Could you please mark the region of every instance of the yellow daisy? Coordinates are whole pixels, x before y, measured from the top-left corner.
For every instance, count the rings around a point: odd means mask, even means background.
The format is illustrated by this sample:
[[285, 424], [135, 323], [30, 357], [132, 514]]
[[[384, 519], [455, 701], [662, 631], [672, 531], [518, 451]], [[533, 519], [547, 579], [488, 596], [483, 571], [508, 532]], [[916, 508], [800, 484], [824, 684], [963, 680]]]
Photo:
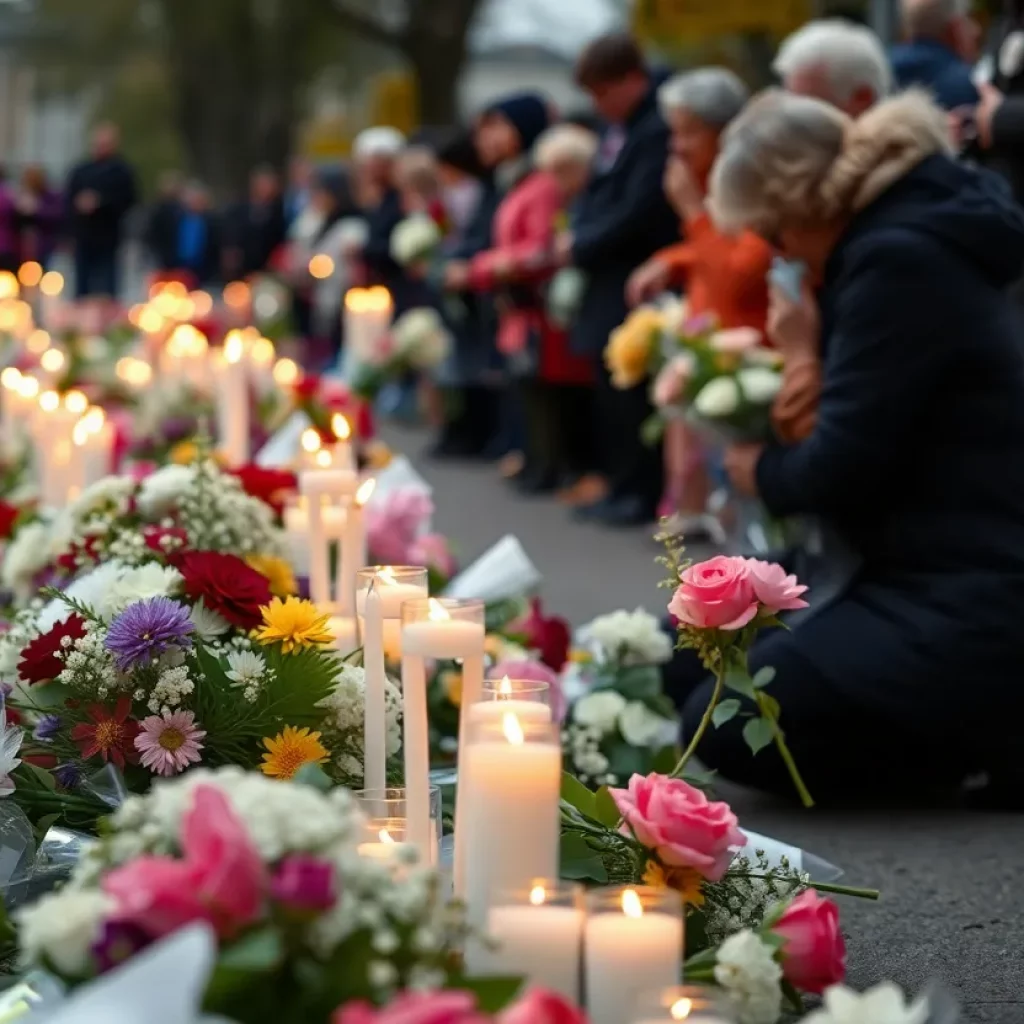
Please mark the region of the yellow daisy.
[[320, 741], [321, 732], [311, 732], [309, 728], [298, 728], [291, 726], [285, 726], [282, 732], [273, 738], [264, 738], [262, 742], [267, 751], [262, 756], [261, 770], [265, 775], [285, 780], [291, 779], [304, 764], [322, 764], [328, 760], [329, 752]]
[[256, 632], [256, 637], [261, 644], [281, 643], [283, 653], [288, 654], [310, 647], [332, 643], [335, 639], [329, 628], [328, 615], [323, 613], [310, 601], [288, 596], [285, 600], [275, 597], [269, 605], [260, 607], [264, 623]]
[[642, 878], [644, 884], [654, 888], [671, 888], [677, 890], [685, 903], [695, 907], [703, 906], [704, 901], [703, 888], [703, 878], [695, 869], [684, 867], [665, 867], [654, 860], [649, 860]]
[[272, 594], [282, 598], [296, 593], [298, 588], [294, 573], [288, 562], [276, 556], [260, 554], [254, 554], [246, 557], [247, 564], [262, 575], [268, 580]]
[[170, 462], [179, 465], [190, 465], [198, 460], [199, 456], [199, 447], [194, 441], [188, 440], [184, 440], [174, 445], [170, 451], [168, 456]]

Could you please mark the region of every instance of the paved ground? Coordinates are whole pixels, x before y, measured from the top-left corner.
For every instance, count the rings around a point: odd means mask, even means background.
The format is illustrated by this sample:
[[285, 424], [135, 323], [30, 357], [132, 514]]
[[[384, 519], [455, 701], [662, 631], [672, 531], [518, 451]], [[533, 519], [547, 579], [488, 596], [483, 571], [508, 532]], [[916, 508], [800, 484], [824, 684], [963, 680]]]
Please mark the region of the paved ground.
[[[842, 909], [848, 940], [851, 984], [865, 988], [887, 977], [914, 991], [934, 977], [948, 984], [966, 1005], [965, 1021], [989, 1024], [1024, 1023], [1024, 858], [1024, 816], [983, 814], [941, 809], [832, 813], [794, 809], [749, 792], [723, 787], [720, 794], [732, 803], [744, 826], [801, 845], [844, 867], [848, 884], [881, 889], [884, 897], [876, 904], [844, 899]], [[579, 625], [600, 612], [641, 605], [657, 611], [666, 599], [656, 586], [662, 571], [652, 562], [657, 551], [647, 532], [608, 532], [572, 524], [554, 503], [520, 499], [499, 482], [490, 468], [432, 463], [418, 457], [423, 439], [408, 431], [391, 431], [388, 439], [411, 456], [435, 488], [436, 525], [456, 542], [463, 560], [473, 557], [507, 532], [515, 532], [545, 574], [544, 603]], [[876, 756], [865, 736], [865, 757]]]

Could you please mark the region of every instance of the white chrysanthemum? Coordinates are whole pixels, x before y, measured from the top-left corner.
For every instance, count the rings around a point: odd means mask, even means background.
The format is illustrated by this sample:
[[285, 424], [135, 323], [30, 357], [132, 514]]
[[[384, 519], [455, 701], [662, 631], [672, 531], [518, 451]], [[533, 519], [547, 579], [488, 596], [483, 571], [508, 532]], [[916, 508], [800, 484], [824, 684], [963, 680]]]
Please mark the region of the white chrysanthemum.
[[747, 402], [759, 406], [768, 406], [775, 398], [781, 389], [782, 379], [781, 375], [768, 367], [758, 366], [752, 366], [737, 371], [737, 380]]
[[639, 607], [633, 612], [621, 610], [598, 617], [580, 631], [580, 642], [585, 647], [595, 646], [599, 656], [624, 666], [661, 664], [671, 659], [673, 643], [669, 636], [663, 631], [657, 618]]
[[824, 1006], [805, 1018], [803, 1024], [925, 1024], [929, 1017], [930, 1011], [927, 998], [923, 996], [909, 1005], [901, 989], [892, 982], [884, 982], [863, 993], [859, 994], [844, 986], [834, 986], [824, 993]]
[[125, 570], [111, 587], [104, 602], [104, 611], [110, 615], [115, 615], [131, 604], [157, 596], [172, 596], [178, 593], [183, 580], [181, 573], [172, 567], [153, 562], [149, 562], [137, 568]]
[[230, 623], [217, 612], [207, 607], [201, 598], [190, 610], [190, 618], [195, 629], [196, 636], [200, 641], [208, 642], [218, 639], [231, 629]]
[[392, 335], [397, 352], [417, 368], [429, 369], [437, 366], [446, 359], [451, 349], [451, 337], [437, 311], [429, 307], [411, 309], [397, 318], [392, 327]]
[[679, 727], [677, 723], [653, 712], [642, 702], [634, 701], [627, 704], [620, 714], [618, 721], [619, 730], [629, 745], [635, 747], [657, 749], [672, 745], [677, 739]]
[[604, 690], [589, 694], [575, 703], [572, 713], [573, 720], [578, 724], [591, 727], [605, 734], [613, 732], [617, 727], [619, 717], [627, 704], [626, 698], [614, 690]]
[[407, 266], [429, 258], [432, 252], [442, 241], [442, 233], [435, 220], [427, 214], [414, 214], [400, 222], [393, 230], [390, 239], [390, 252], [393, 259], [401, 266]]
[[[75, 580], [63, 590], [66, 596], [91, 609], [101, 617], [105, 617], [107, 610], [106, 604], [108, 595], [127, 568], [120, 563], [113, 561], [100, 564], [89, 572]], [[53, 626], [68, 619], [74, 611], [62, 598], [53, 598], [42, 610], [37, 621], [39, 633], [48, 632]]]
[[0, 578], [6, 588], [21, 596], [26, 594], [32, 578], [46, 566], [49, 561], [49, 529], [45, 523], [37, 521], [26, 524], [20, 529], [5, 551], [0, 570]]
[[196, 472], [193, 466], [168, 465], [158, 470], [143, 480], [138, 495], [137, 502], [140, 513], [150, 521], [156, 522], [173, 509], [182, 495], [192, 484]]
[[127, 509], [129, 499], [135, 489], [136, 483], [131, 477], [111, 475], [101, 478], [82, 490], [80, 495], [67, 506], [66, 512], [73, 521], [82, 520], [96, 510], [110, 506], [119, 514]]
[[112, 898], [99, 891], [66, 888], [58, 892], [47, 895], [17, 914], [22, 962], [27, 966], [40, 966], [44, 960], [49, 961], [62, 974], [73, 977], [88, 974], [91, 966], [91, 948], [100, 935], [101, 925], [106, 917], [114, 911], [116, 904]]
[[716, 981], [728, 995], [736, 1011], [740, 1024], [775, 1024], [780, 1014], [782, 999], [781, 988], [782, 970], [774, 958], [772, 949], [753, 931], [743, 930], [727, 938], [718, 950], [714, 972]]
[[[344, 737], [348, 754], [363, 753], [363, 735], [365, 712], [365, 670], [361, 667], [343, 663], [337, 677], [334, 689], [330, 695], [319, 702], [318, 706], [325, 710], [324, 728]], [[386, 738], [386, 755], [390, 757], [397, 753], [401, 744], [401, 694], [398, 688], [391, 680], [387, 680], [385, 692]]]
[[711, 379], [698, 393], [694, 400], [693, 407], [697, 414], [706, 419], [726, 418], [735, 414], [740, 406], [741, 397], [738, 385], [735, 378], [728, 376]]
[[226, 660], [229, 666], [226, 676], [237, 686], [246, 687], [258, 684], [265, 677], [267, 668], [265, 659], [261, 655], [251, 651], [242, 650], [229, 653]]

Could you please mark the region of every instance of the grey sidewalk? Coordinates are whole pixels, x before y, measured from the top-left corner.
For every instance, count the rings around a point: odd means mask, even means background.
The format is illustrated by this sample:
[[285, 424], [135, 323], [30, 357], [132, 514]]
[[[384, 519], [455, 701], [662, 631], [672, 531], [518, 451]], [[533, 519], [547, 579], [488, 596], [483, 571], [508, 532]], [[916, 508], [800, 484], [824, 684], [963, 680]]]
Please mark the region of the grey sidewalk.
[[[882, 889], [881, 901], [840, 900], [849, 953], [850, 983], [864, 988], [889, 977], [913, 992], [936, 976], [950, 985], [967, 1006], [963, 1020], [980, 1024], [1023, 1024], [1024, 1012], [1024, 816], [947, 811], [805, 812], [723, 785], [721, 795], [732, 803], [743, 825], [803, 846], [845, 867], [847, 884]], [[662, 572], [653, 560], [658, 551], [647, 531], [612, 532], [571, 524], [564, 510], [549, 501], [526, 500], [512, 494], [489, 467], [431, 462], [418, 458], [423, 435], [389, 429], [386, 438], [411, 457], [435, 488], [436, 525], [455, 542], [462, 560], [473, 558], [505, 533], [515, 533], [544, 573], [544, 606], [580, 625], [598, 613], [643, 605], [655, 612], [663, 607], [667, 593], [656, 588]], [[865, 757], [879, 756], [865, 735]]]

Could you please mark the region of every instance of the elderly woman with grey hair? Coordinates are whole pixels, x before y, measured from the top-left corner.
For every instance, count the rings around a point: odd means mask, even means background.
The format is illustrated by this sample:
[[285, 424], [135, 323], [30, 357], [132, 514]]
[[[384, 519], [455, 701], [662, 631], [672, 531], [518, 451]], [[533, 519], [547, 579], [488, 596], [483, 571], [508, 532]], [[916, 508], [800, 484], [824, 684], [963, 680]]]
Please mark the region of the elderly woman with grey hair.
[[[726, 229], [751, 229], [772, 240], [784, 256], [805, 262], [816, 295], [797, 303], [773, 293], [769, 330], [820, 338], [823, 382], [816, 424], [805, 441], [733, 448], [725, 460], [736, 488], [761, 498], [775, 516], [813, 514], [843, 538], [850, 557], [825, 583], [809, 577], [811, 607], [785, 631], [771, 631], [751, 652], [750, 669], [775, 668], [770, 692], [778, 701], [787, 742], [812, 793], [819, 798], [877, 796], [880, 790], [955, 788], [967, 777], [987, 772], [993, 799], [1020, 799], [1019, 720], [1024, 707], [1019, 665], [1020, 635], [1024, 614], [1024, 357], [1019, 322], [1005, 291], [1024, 265], [1024, 216], [996, 175], [958, 163], [950, 155], [944, 114], [922, 94], [909, 93], [879, 105], [856, 120], [815, 99], [770, 92], [753, 102], [729, 129], [711, 178], [709, 206]], [[790, 791], [787, 770], [772, 749], [753, 756], [742, 738], [743, 716], [707, 734], [698, 751], [706, 765], [737, 781], [780, 792]], [[695, 665], [678, 662], [669, 674], [688, 730], [694, 730], [712, 690]]]

